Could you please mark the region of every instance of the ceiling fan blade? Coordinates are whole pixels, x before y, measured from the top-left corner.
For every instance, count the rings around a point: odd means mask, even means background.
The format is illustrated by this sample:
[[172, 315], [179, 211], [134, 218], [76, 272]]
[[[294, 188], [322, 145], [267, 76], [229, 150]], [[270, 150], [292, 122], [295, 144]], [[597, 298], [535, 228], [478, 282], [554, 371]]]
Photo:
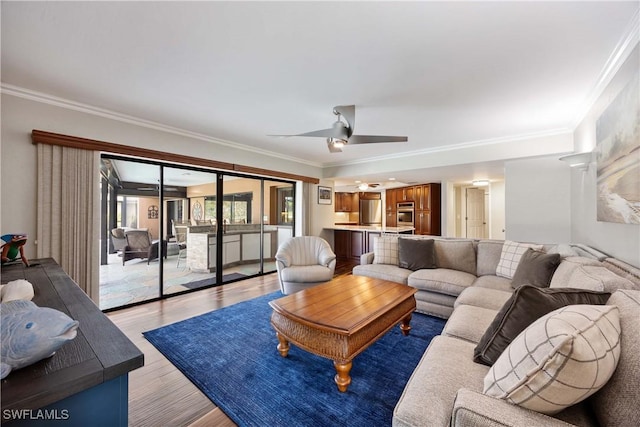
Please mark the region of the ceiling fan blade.
[[329, 150], [331, 153], [335, 153], [342, 152], [342, 149], [335, 146], [332, 142], [328, 141], [327, 140], [327, 145]]
[[344, 117], [347, 122], [348, 126], [348, 137], [351, 137], [354, 129], [355, 129], [355, 105], [347, 105], [345, 106], [338, 106], [334, 107], [334, 112], [339, 114]]
[[340, 122], [339, 126], [335, 126], [331, 128], [308, 132], [306, 133], [290, 135], [270, 135], [268, 136], [285, 137], [293, 137], [297, 136], [308, 137], [315, 137], [334, 138], [348, 140], [348, 131], [344, 124]]
[[405, 142], [409, 139], [405, 136], [392, 136], [370, 135], [354, 135], [349, 138], [348, 143], [349, 144], [381, 143], [390, 142]]

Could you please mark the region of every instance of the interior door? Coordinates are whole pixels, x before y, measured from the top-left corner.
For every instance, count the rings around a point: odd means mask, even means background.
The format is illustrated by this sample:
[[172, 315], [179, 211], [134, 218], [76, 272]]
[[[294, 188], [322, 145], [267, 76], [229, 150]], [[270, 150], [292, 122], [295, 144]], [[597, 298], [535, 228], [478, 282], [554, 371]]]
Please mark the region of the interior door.
[[485, 193], [483, 189], [473, 188], [466, 188], [466, 210], [467, 214], [466, 219], [466, 237], [479, 239], [486, 238], [485, 231], [486, 226], [485, 215]]

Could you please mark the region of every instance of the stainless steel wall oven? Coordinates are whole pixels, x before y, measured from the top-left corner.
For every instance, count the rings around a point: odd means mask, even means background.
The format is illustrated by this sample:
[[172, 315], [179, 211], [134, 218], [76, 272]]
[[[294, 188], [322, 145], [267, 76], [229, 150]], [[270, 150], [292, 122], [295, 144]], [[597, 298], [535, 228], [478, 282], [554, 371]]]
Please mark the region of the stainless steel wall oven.
[[402, 202], [397, 204], [397, 226], [399, 227], [403, 226], [407, 226], [414, 227], [414, 202]]

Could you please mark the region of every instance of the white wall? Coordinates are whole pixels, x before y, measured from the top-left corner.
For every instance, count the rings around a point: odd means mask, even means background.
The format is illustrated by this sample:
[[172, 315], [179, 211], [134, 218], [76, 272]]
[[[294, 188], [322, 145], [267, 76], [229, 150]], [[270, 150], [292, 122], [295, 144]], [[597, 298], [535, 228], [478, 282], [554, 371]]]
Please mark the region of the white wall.
[[495, 181], [497, 182], [492, 182], [489, 188], [489, 201], [490, 205], [489, 216], [489, 238], [494, 239], [504, 240], [506, 235], [505, 232], [506, 227], [505, 208], [505, 185], [504, 181]]
[[[589, 171], [571, 170], [571, 218], [572, 222], [571, 235], [573, 240], [592, 246], [610, 255], [623, 260], [635, 266], [640, 266], [640, 224], [629, 224], [598, 222], [596, 214], [596, 181], [597, 177], [595, 163], [589, 166]], [[640, 64], [639, 46], [637, 44], [630, 55], [615, 76], [596, 101], [574, 132], [575, 146], [575, 152], [592, 151], [596, 146], [596, 122], [598, 118], [620, 91], [630, 80], [634, 72], [638, 72]]]
[[36, 215], [37, 153], [36, 146], [31, 143], [31, 131], [35, 129], [86, 138], [203, 158], [314, 177], [321, 177], [321, 170], [317, 167], [271, 156], [261, 155], [248, 151], [120, 121], [22, 98], [2, 93], [1, 99], [2, 122], [0, 151], [2, 180], [1, 181], [0, 228], [1, 233], [20, 232], [27, 233], [30, 237], [25, 249], [27, 258], [35, 258]]
[[556, 243], [567, 243], [571, 241], [571, 204], [570, 171], [566, 164], [558, 160], [558, 156], [544, 156], [546, 157], [510, 161], [505, 163], [505, 191], [506, 239], [525, 242]]

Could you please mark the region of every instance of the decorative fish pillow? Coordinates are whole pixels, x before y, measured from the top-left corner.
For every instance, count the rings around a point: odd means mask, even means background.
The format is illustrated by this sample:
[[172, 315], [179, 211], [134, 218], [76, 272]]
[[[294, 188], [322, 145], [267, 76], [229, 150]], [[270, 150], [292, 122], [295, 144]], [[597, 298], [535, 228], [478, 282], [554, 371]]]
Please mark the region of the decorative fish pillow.
[[0, 378], [4, 379], [11, 371], [30, 365], [38, 361], [51, 356], [66, 342], [75, 338], [79, 323], [60, 311], [46, 307], [39, 307], [31, 301], [23, 300], [16, 300], [0, 304], [0, 326], [1, 332], [0, 367]]

